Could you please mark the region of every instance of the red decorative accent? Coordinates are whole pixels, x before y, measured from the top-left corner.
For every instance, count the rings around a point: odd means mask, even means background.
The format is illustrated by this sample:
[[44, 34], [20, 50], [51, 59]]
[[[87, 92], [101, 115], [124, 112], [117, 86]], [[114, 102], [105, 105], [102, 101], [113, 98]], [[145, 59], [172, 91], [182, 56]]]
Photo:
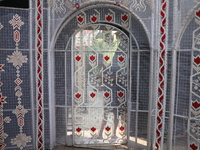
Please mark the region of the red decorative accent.
[[157, 116], [156, 135], [156, 141], [155, 145], [157, 150], [161, 150], [162, 148], [161, 146], [163, 142], [163, 139], [162, 134], [164, 131], [163, 123], [165, 118], [164, 117], [165, 112], [164, 108], [166, 96], [165, 89], [165, 69], [166, 63], [165, 63], [167, 55], [166, 54], [166, 40], [167, 36], [166, 35], [167, 31], [166, 26], [167, 18], [166, 16], [167, 0], [162, 0], [161, 2], [160, 19], [161, 17], [160, 34], [160, 39], [159, 46], [160, 44], [159, 61], [159, 65], [158, 84], [158, 90], [157, 109]]
[[197, 150], [198, 148], [199, 147], [194, 144], [190, 144], [190, 148], [193, 150]]
[[91, 57], [90, 55], [90, 60], [93, 61], [97, 60], [96, 59], [96, 58], [93, 54]]
[[13, 29], [18, 28], [20, 31], [20, 27], [25, 23], [20, 19], [20, 16], [16, 14], [14, 17], [13, 15], [13, 19], [8, 22], [13, 26]]
[[3, 93], [0, 93], [0, 106], [3, 106], [3, 104], [8, 103], [4, 100], [8, 97], [5, 97], [1, 94]]
[[110, 131], [111, 128], [107, 126], [105, 129], [107, 130], [105, 131]]
[[78, 127], [77, 129], [76, 127], [76, 131], [79, 132], [82, 130], [82, 129]]
[[195, 58], [194, 61], [198, 66], [200, 63], [200, 57], [199, 56]]
[[43, 1], [41, 0], [37, 0], [36, 3], [36, 26], [37, 30], [36, 34], [37, 38], [36, 41], [36, 45], [37, 55], [36, 60], [37, 68], [36, 66], [37, 74], [37, 80], [36, 78], [37, 86], [36, 88], [37, 90], [36, 96], [37, 100], [37, 138], [36, 145], [37, 143], [37, 150], [43, 150], [44, 148], [44, 114], [43, 109], [44, 111], [43, 96], [43, 58], [43, 23], [42, 19], [43, 13]]
[[3, 150], [5, 148], [6, 144], [2, 142], [0, 142], [0, 149]]
[[110, 22], [110, 20], [111, 22], [113, 18], [112, 15], [107, 15], [106, 18], [106, 20]]
[[92, 22], [96, 22], [97, 21], [97, 17], [93, 15], [91, 18], [91, 20]]
[[77, 18], [78, 22], [82, 23], [84, 20], [85, 19], [81, 16], [78, 16]]
[[125, 23], [128, 19], [128, 15], [124, 14], [124, 16], [123, 14], [121, 18]]
[[124, 95], [124, 93], [120, 91], [119, 93], [118, 91], [118, 96], [121, 97], [125, 96]]
[[92, 92], [90, 95], [93, 99], [96, 95], [96, 94]]
[[121, 56], [117, 58], [119, 59], [118, 60], [121, 62], [122, 62], [126, 59], [122, 56]]
[[124, 130], [124, 127], [122, 126], [118, 128], [122, 131]]
[[192, 106], [196, 109], [200, 107], [200, 103], [199, 103], [196, 101], [192, 103]]
[[78, 94], [75, 94], [75, 97], [78, 99], [80, 99], [82, 95], [80, 93], [76, 93]]
[[196, 16], [200, 17], [200, 10], [196, 12]]
[[91, 129], [92, 132], [95, 132], [96, 130], [95, 126], [94, 128], [93, 126]]
[[118, 2], [116, 2], [115, 5], [120, 6], [120, 3]]
[[19, 117], [18, 120], [18, 126], [23, 127], [24, 125], [24, 118], [23, 117]]
[[110, 95], [110, 93], [106, 92], [105, 91], [104, 95], [107, 99]]
[[14, 30], [14, 40], [15, 42], [19, 42], [20, 40], [20, 33], [17, 29], [15, 32]]
[[78, 10], [80, 7], [79, 3], [76, 3], [75, 6]]
[[0, 64], [0, 71], [4, 71], [2, 67], [4, 66], [4, 64]]
[[104, 58], [105, 61], [107, 61], [111, 58], [110, 57], [106, 55]]
[[80, 61], [81, 59], [81, 57], [79, 56], [77, 56], [75, 57], [76, 61]]

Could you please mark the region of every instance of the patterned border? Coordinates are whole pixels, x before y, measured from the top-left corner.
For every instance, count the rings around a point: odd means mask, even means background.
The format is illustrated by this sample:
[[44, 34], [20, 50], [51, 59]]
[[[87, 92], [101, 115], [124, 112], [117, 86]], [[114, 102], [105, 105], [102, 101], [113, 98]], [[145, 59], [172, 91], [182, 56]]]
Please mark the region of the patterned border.
[[[8, 97], [3, 96], [2, 93], [1, 88], [3, 84], [1, 81], [1, 73], [4, 72], [3, 65], [4, 67], [4, 64], [0, 64], [0, 149], [4, 149], [6, 147], [6, 143], [4, 143], [4, 141], [8, 136], [9, 135], [4, 132], [4, 122], [6, 123], [10, 123], [11, 120], [10, 117], [5, 117], [4, 119], [3, 114], [3, 105], [6, 103], [8, 103], [4, 100]], [[3, 29], [3, 24], [2, 27]], [[1, 26], [1, 22], [0, 25]], [[0, 28], [1, 30], [1, 27]]]
[[200, 72], [200, 53], [199, 55], [200, 49], [200, 45], [199, 41], [200, 41], [199, 35], [200, 27], [200, 9], [198, 9], [195, 13], [195, 21], [199, 26], [193, 32], [193, 38], [192, 49], [193, 49], [199, 52], [193, 55], [193, 73], [191, 76], [190, 80], [190, 84], [192, 96], [190, 112], [189, 125], [188, 127], [189, 129], [190, 142], [188, 145], [188, 149], [191, 150], [198, 150], [199, 148], [199, 137], [200, 133], [199, 129], [200, 123], [199, 119], [200, 115], [200, 99], [199, 101], [200, 95], [200, 84], [199, 86], [200, 78], [199, 80]]
[[[52, 6], [52, 11], [58, 14], [66, 13], [66, 8], [69, 8], [71, 12], [72, 11], [75, 9], [79, 9], [82, 6], [88, 4], [92, 2], [94, 2], [94, 0], [87, 0], [79, 1], [79, 4], [78, 2], [74, 0], [75, 1], [69, 0], [51, 0], [50, 2], [51, 8]], [[147, 6], [148, 4], [151, 10], [152, 8], [152, 0], [122, 0], [119, 2], [114, 1], [116, 0], [102, 0], [97, 2], [109, 2], [114, 4], [118, 6], [123, 6], [128, 7], [129, 10], [134, 11], [141, 12], [145, 12], [147, 8]]]
[[37, 53], [36, 54], [36, 60], [37, 64], [36, 69], [37, 75], [36, 84], [37, 88], [36, 92], [37, 104], [37, 149], [40, 150], [44, 150], [44, 121], [43, 96], [43, 17], [42, 19], [43, 11], [43, 1], [41, 0], [37, 0], [36, 3], [36, 42]]
[[16, 107], [16, 108], [12, 113], [16, 115], [17, 120], [19, 128], [19, 134], [15, 136], [17, 137], [10, 140], [12, 145], [17, 145], [18, 148], [22, 149], [27, 146], [25, 145], [32, 140], [31, 136], [26, 136], [25, 132], [24, 134], [23, 132], [23, 128], [25, 124], [24, 117], [27, 112], [28, 114], [28, 112], [21, 103], [21, 96], [23, 95], [21, 85], [23, 82], [22, 78], [21, 80], [20, 77], [20, 68], [22, 67], [23, 63], [27, 63], [28, 58], [27, 57], [26, 55], [21, 55], [23, 54], [19, 51], [20, 33], [20, 27], [25, 24], [24, 23], [18, 14], [15, 14], [11, 20], [9, 22], [13, 27], [13, 35], [14, 33], [13, 39], [15, 42], [15, 51], [11, 54], [13, 55], [8, 55], [7, 59], [8, 63], [12, 63], [13, 65], [16, 69], [17, 77], [14, 82], [16, 84], [15, 91], [15, 95], [17, 98], [18, 104]]
[[76, 18], [77, 20], [78, 25], [79, 27], [83, 27], [86, 24], [101, 22], [113, 23], [117, 23], [116, 20], [121, 20], [118, 24], [123, 27], [128, 29], [130, 26], [130, 14], [126, 13], [121, 14], [121, 16], [116, 16], [115, 12], [111, 9], [109, 9], [109, 13], [104, 15], [103, 17], [102, 17], [100, 12], [96, 9], [94, 9], [95, 11], [96, 12], [88, 17], [91, 19], [87, 20], [86, 17], [87, 19], [87, 14], [83, 11], [82, 11], [78, 14]]
[[163, 148], [163, 139], [164, 129], [164, 125], [165, 119], [164, 121], [165, 115], [165, 110], [166, 92], [166, 71], [167, 63], [166, 65], [167, 59], [167, 18], [167, 6], [168, 2], [167, 0], [163, 0], [161, 1], [160, 20], [160, 40], [159, 45], [160, 49], [158, 57], [159, 64], [158, 69], [159, 70], [158, 77], [158, 82], [157, 80], [158, 86], [158, 91], [157, 108], [157, 112], [156, 134], [156, 141], [155, 145], [157, 150], [162, 150]]

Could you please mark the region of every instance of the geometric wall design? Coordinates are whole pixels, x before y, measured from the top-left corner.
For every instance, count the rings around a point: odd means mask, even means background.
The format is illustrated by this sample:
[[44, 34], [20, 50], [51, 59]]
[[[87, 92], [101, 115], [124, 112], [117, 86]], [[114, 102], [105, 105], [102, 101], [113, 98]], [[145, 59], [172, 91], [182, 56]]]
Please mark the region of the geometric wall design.
[[190, 138], [189, 149], [194, 150], [198, 150], [200, 145], [199, 143], [200, 137], [200, 129], [199, 131], [200, 125], [200, 94], [199, 90], [200, 88], [199, 84], [200, 78], [199, 80], [200, 74], [200, 54], [199, 56], [200, 49], [200, 45], [199, 41], [200, 41], [199, 37], [200, 25], [200, 11], [199, 8], [196, 12], [195, 10], [195, 22], [198, 26], [193, 32], [193, 37], [192, 48], [195, 52], [193, 55], [192, 59], [193, 63], [192, 65], [193, 73], [191, 76], [190, 83], [192, 85], [190, 85], [192, 96], [190, 110], [191, 110], [190, 115], [191, 116], [189, 119], [189, 132]]
[[31, 99], [30, 92], [31, 94], [30, 83], [30, 76], [29, 45], [29, 25], [28, 16], [29, 12], [26, 10], [15, 10], [7, 8], [0, 8], [0, 33], [1, 37], [0, 44], [0, 149], [4, 149], [8, 148], [15, 149], [33, 149], [33, 136], [32, 119], [33, 115], [31, 109], [32, 111]]

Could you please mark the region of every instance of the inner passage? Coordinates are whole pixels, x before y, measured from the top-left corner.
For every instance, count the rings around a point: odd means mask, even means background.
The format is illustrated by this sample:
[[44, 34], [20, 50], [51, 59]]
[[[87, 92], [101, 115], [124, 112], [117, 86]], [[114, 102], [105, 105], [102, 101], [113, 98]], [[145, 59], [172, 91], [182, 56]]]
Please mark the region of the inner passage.
[[82, 29], [75, 34], [73, 38], [73, 94], [74, 116], [74, 145], [87, 144], [95, 145], [100, 144], [118, 144], [127, 143], [127, 92], [129, 80], [128, 75], [129, 70], [128, 67], [128, 63], [129, 39], [125, 33], [114, 27], [107, 25], [95, 25]]

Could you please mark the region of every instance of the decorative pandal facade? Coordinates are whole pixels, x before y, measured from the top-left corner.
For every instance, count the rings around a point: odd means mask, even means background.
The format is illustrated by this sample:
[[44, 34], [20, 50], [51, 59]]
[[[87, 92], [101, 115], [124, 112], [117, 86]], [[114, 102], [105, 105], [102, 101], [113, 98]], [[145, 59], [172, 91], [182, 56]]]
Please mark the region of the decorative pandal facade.
[[126, 147], [123, 149], [168, 150], [200, 150], [200, 144], [200, 83], [200, 68], [200, 0], [176, 0], [172, 1], [166, 0], [53, 0], [46, 1], [40, 0], [29, 0], [29, 9], [19, 9], [0, 7], [0, 33], [1, 37], [0, 44], [0, 149], [52, 149], [56, 146], [63, 145], [98, 149], [102, 148], [109, 149], [116, 149], [117, 145]]

